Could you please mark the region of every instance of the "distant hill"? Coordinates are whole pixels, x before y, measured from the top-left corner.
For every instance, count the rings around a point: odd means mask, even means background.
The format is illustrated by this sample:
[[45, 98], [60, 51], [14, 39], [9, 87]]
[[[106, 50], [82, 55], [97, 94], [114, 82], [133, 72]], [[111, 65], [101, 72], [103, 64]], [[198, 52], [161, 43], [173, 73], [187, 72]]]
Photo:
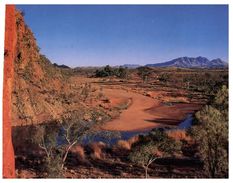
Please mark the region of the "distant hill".
[[188, 68], [223, 68], [228, 67], [228, 64], [220, 59], [218, 58], [219, 59], [208, 60], [207, 58], [199, 56], [200, 57], [193, 58], [195, 57], [180, 57], [167, 62], [160, 63], [154, 64], [148, 64], [144, 66], [155, 67], [171, 67]]
[[56, 63], [53, 64], [55, 67], [62, 68], [70, 69], [70, 67], [66, 65], [62, 64], [63, 65], [59, 65]]
[[122, 65], [122, 67], [129, 68], [131, 69], [140, 67], [140, 65], [138, 64], [126, 64]]

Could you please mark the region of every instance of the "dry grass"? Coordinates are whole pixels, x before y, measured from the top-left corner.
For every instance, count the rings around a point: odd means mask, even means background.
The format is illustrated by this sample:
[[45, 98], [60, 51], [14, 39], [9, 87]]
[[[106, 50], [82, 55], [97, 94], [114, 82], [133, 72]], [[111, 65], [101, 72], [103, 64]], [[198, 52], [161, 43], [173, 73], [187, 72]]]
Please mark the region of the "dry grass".
[[131, 146], [128, 141], [123, 140], [119, 140], [117, 143], [117, 147], [120, 149], [129, 150], [131, 149]]
[[84, 160], [85, 158], [85, 153], [84, 149], [81, 145], [78, 145], [74, 146], [71, 150], [72, 153], [77, 155], [77, 158], [81, 160]]
[[134, 136], [132, 137], [128, 140], [128, 141], [130, 145], [131, 146], [140, 139], [139, 138], [138, 136]]
[[169, 131], [167, 132], [168, 136], [173, 138], [177, 140], [182, 140], [191, 141], [191, 137], [187, 135], [187, 134], [185, 130], [171, 130], [173, 131]]
[[99, 143], [92, 143], [90, 146], [93, 151], [93, 153], [91, 155], [92, 158], [95, 159], [105, 159], [105, 155], [103, 151], [102, 151], [106, 146], [107, 145], [102, 142], [97, 142]]
[[133, 144], [138, 141], [139, 137], [137, 136], [135, 136], [133, 137], [128, 140], [120, 140], [117, 142], [117, 146], [119, 149], [130, 150], [132, 145]]

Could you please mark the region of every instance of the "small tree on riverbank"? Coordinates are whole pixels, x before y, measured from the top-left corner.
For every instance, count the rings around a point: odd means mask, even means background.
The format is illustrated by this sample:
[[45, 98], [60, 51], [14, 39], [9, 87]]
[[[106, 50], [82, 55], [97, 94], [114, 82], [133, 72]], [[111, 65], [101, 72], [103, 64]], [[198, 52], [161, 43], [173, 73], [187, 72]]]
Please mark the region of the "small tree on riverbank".
[[67, 156], [73, 146], [81, 142], [84, 137], [89, 134], [93, 133], [97, 124], [97, 120], [93, 117], [90, 121], [83, 120], [84, 113], [80, 110], [66, 115], [58, 122], [54, 122], [53, 124], [36, 126], [36, 128], [33, 140], [35, 144], [36, 144], [44, 151], [46, 155], [45, 166], [46, 171], [49, 177], [61, 177], [64, 166], [67, 159]]
[[33, 131], [34, 132], [32, 141], [33, 141], [34, 144], [38, 145], [40, 149], [41, 149], [45, 152], [46, 156], [44, 162], [44, 168], [48, 175], [48, 177], [58, 178], [62, 176], [61, 173], [61, 164], [62, 160], [60, 151], [57, 151], [58, 149], [57, 139], [59, 131], [59, 127], [53, 122], [51, 124], [34, 126]]
[[129, 159], [134, 163], [139, 165], [143, 167], [145, 172], [145, 177], [148, 178], [148, 171], [149, 165], [155, 161], [158, 157], [156, 154], [156, 150], [157, 150], [153, 143], [149, 143], [147, 144], [139, 146], [141, 147], [136, 147], [133, 152], [130, 153]]
[[163, 130], [157, 129], [153, 131], [149, 134], [150, 135], [140, 137], [139, 142], [133, 144], [133, 148], [131, 154], [130, 152], [129, 158], [132, 162], [141, 166], [142, 166], [145, 172], [145, 178], [149, 177], [148, 173], [148, 169], [149, 167], [156, 159], [172, 155], [180, 150], [180, 144], [171, 138], [167, 136], [167, 135]]
[[[63, 170], [67, 160], [68, 155], [72, 147], [76, 146], [75, 145], [83, 142], [83, 140], [90, 141], [97, 135], [101, 136], [107, 139], [110, 139], [116, 137], [120, 138], [120, 136], [115, 133], [106, 131], [102, 134], [99, 131], [99, 126], [104, 119], [99, 120], [102, 114], [94, 110], [88, 112], [80, 109], [76, 111], [72, 111], [72, 113], [68, 113], [61, 118], [60, 122], [54, 122], [50, 124], [45, 125], [41, 125], [35, 126], [35, 132], [33, 136], [33, 142], [37, 145], [44, 151], [46, 155], [44, 163], [46, 172], [48, 173], [48, 177], [55, 178], [62, 177]], [[85, 115], [89, 115], [89, 120], [85, 120], [83, 119]]]
[[79, 142], [88, 134], [92, 133], [95, 129], [94, 130], [94, 126], [96, 123], [96, 119], [92, 119], [94, 120], [88, 122], [83, 120], [82, 117], [85, 115], [81, 112], [77, 113], [74, 114], [76, 115], [69, 115], [63, 118], [62, 122], [61, 123], [61, 129], [60, 134], [59, 136], [62, 143], [61, 142], [62, 156], [62, 161], [61, 168], [63, 169], [65, 163], [67, 158], [68, 153], [70, 152], [71, 148]]

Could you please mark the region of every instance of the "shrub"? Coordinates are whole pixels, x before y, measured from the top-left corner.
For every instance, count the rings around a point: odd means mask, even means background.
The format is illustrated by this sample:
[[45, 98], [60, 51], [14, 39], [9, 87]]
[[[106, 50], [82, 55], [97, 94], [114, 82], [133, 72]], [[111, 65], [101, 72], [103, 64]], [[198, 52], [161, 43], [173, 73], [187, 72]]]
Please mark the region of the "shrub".
[[128, 69], [123, 67], [115, 68], [113, 68], [108, 65], [106, 66], [101, 70], [97, 69], [95, 72], [95, 77], [102, 77], [115, 76], [121, 78], [127, 79], [128, 77]]
[[217, 93], [213, 102], [212, 105], [206, 106], [198, 112], [196, 114], [197, 124], [191, 128], [191, 134], [198, 144], [200, 156], [204, 163], [204, 167], [206, 171], [207, 175], [213, 178], [218, 177], [223, 177], [221, 176], [228, 177], [228, 151], [229, 153], [228, 146], [228, 90], [226, 86], [223, 86]]
[[143, 82], [147, 82], [148, 78], [152, 73], [152, 69], [148, 67], [139, 67], [138, 69], [137, 67], [138, 73], [138, 74], [141, 78], [143, 81]]
[[167, 136], [167, 135], [164, 131], [159, 129], [154, 129], [149, 135], [145, 136], [140, 136], [139, 141], [132, 145], [133, 151], [130, 153], [129, 158], [132, 162], [139, 165], [143, 167], [145, 171], [145, 177], [148, 178], [148, 169], [151, 164], [157, 159], [168, 155], [172, 155], [176, 152], [180, 150], [180, 144], [171, 138]]
[[48, 174], [48, 177], [62, 177], [62, 172], [66, 162], [68, 154], [74, 146], [82, 141], [84, 137], [85, 137], [89, 134], [94, 133], [95, 129], [96, 122], [96, 118], [98, 114], [94, 114], [91, 122], [83, 121], [84, 114], [83, 110], [72, 111], [72, 114], [68, 113], [61, 119], [60, 123], [56, 122], [46, 125], [40, 125], [36, 126], [35, 134], [34, 132], [33, 136], [33, 140], [34, 144], [36, 144], [44, 151], [46, 155], [44, 168]]

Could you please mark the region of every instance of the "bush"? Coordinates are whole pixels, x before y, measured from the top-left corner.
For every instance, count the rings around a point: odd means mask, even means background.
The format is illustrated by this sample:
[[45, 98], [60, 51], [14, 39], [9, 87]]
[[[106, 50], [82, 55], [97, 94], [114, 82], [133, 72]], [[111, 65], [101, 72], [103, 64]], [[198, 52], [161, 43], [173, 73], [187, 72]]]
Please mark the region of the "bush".
[[198, 144], [200, 156], [204, 163], [204, 167], [206, 171], [208, 176], [213, 178], [218, 177], [228, 177], [228, 135], [228, 89], [224, 86], [216, 95], [215, 99], [212, 105], [206, 106], [203, 109], [196, 113], [197, 124], [192, 127], [191, 134]]
[[44, 151], [45, 155], [45, 162], [44, 166], [45, 170], [48, 174], [48, 177], [52, 177], [54, 178], [61, 177], [65, 164], [67, 160], [68, 153], [70, 153], [72, 147], [79, 143], [89, 134], [94, 133], [96, 129], [94, 125], [97, 125], [97, 118], [99, 114], [93, 113], [91, 122], [84, 121], [83, 118], [85, 114], [81, 109], [76, 111], [72, 111], [72, 114], [70, 113], [65, 114], [59, 123], [57, 121], [46, 125], [40, 125], [36, 126], [34, 132], [32, 136], [34, 145], [35, 144]]
[[148, 178], [148, 169], [149, 167], [156, 159], [170, 155], [172, 155], [177, 152], [180, 151], [180, 143], [169, 137], [168, 136], [163, 130], [159, 129], [155, 129], [148, 135], [139, 137], [139, 141], [132, 145], [132, 152], [130, 153], [129, 158], [132, 162], [139, 165], [143, 167], [145, 171], [145, 177]]
[[128, 69], [123, 67], [115, 68], [113, 68], [108, 65], [106, 66], [101, 70], [99, 70], [97, 69], [95, 73], [95, 77], [102, 77], [115, 76], [121, 78], [127, 79], [128, 75]]
[[152, 69], [148, 67], [139, 67], [138, 69], [137, 67], [138, 73], [138, 74], [141, 78], [143, 81], [143, 82], [147, 82], [148, 78], [152, 73]]

